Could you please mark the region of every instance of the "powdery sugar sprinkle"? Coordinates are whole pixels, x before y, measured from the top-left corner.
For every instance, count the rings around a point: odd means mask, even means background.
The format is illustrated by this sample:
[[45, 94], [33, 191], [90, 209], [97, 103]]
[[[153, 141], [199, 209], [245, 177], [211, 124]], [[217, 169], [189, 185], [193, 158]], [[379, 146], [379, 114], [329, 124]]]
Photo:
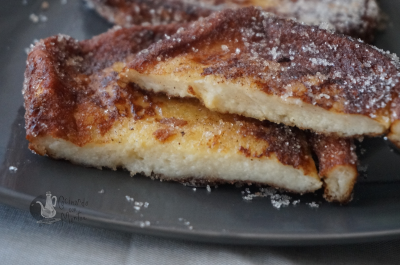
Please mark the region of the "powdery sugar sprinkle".
[[[247, 201], [251, 201], [254, 197], [255, 198], [269, 197], [271, 201], [272, 206], [277, 209], [279, 209], [283, 207], [287, 207], [291, 205], [294, 206], [298, 205], [300, 203], [300, 199], [294, 200], [289, 196], [285, 194], [279, 194], [277, 189], [270, 187], [266, 187], [268, 188], [259, 188], [259, 192], [251, 193], [250, 188], [246, 188], [243, 192], [242, 190], [243, 199]], [[310, 202], [312, 203], [305, 203], [311, 208], [318, 208], [319, 206], [320, 205], [315, 202]]]
[[11, 166], [10, 165], [9, 170], [11, 173], [16, 173], [18, 169], [17, 167]]

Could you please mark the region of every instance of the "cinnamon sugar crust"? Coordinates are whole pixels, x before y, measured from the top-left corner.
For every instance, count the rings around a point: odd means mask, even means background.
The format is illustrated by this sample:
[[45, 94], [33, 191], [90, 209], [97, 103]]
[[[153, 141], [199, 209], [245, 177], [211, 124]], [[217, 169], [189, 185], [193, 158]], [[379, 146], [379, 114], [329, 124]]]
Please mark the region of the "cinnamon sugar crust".
[[355, 152], [356, 148], [353, 142], [353, 139], [347, 139], [314, 134], [310, 134], [309, 139], [310, 139], [310, 143], [314, 152], [318, 157], [319, 169], [319, 174], [324, 180], [325, 191], [324, 196], [328, 201], [337, 201], [342, 203], [346, 203], [350, 201], [352, 197], [352, 192], [358, 176], [357, 167], [357, 156]]
[[313, 134], [310, 137], [310, 142], [312, 146], [313, 150], [316, 154], [318, 158], [319, 164], [319, 174], [323, 176], [327, 175], [330, 170], [336, 166], [341, 165], [347, 165], [356, 166], [357, 162], [357, 156], [355, 152], [356, 148], [353, 142], [353, 139], [349, 139]]
[[[39, 154], [61, 159], [66, 159], [76, 163], [95, 167], [126, 168], [133, 174], [143, 172], [147, 175], [163, 175], [168, 179], [184, 182], [189, 178], [216, 180], [226, 183], [237, 182], [262, 183], [302, 193], [317, 190], [321, 185], [306, 137], [300, 130], [268, 122], [263, 122], [235, 115], [212, 112], [201, 105], [197, 99], [169, 98], [165, 95], [143, 91], [134, 84], [121, 83], [117, 78], [126, 61], [134, 58], [139, 50], [156, 41], [166, 34], [171, 35], [179, 26], [136, 27], [125, 29], [114, 29], [91, 40], [77, 41], [67, 36], [61, 35], [48, 38], [37, 43], [28, 56], [24, 87], [26, 131], [30, 149]], [[243, 153], [243, 148], [249, 152]]]
[[194, 21], [202, 17], [206, 17], [214, 12], [229, 8], [237, 8], [251, 6], [258, 6], [269, 12], [274, 13], [283, 17], [296, 19], [311, 25], [319, 25], [323, 23], [327, 26], [334, 29], [338, 32], [369, 41], [373, 40], [374, 32], [380, 22], [380, 13], [378, 5], [375, 0], [275, 0], [248, 0], [244, 1], [232, 0], [204, 0], [200, 1], [190, 0], [158, 0], [154, 1], [142, 0], [91, 0], [89, 1], [99, 14], [104, 17], [109, 21], [123, 26], [140, 25], [146, 23], [155, 24], [159, 24], [175, 22], [187, 22]]
[[37, 43], [28, 55], [23, 94], [25, 99], [27, 140], [43, 135], [48, 135], [70, 141], [77, 145], [81, 146], [89, 142], [93, 135], [104, 135], [118, 118], [125, 115], [127, 104], [133, 109], [135, 118], [139, 117], [142, 110], [139, 106], [132, 105], [135, 96], [133, 92], [119, 89], [115, 81], [117, 73], [113, 71], [102, 71], [116, 62], [128, 60], [137, 52], [158, 40], [166, 34], [171, 34], [177, 30], [177, 25], [167, 25], [169, 26], [139, 27], [127, 29], [115, 29], [88, 40], [78, 41], [68, 36], [60, 35], [48, 38]]
[[[276, 17], [259, 9], [250, 7], [237, 10], [226, 10], [213, 14], [207, 18], [194, 23], [186, 29], [182, 28], [174, 35], [142, 51], [127, 67], [127, 72], [134, 71], [143, 76], [168, 74], [179, 76], [190, 71], [200, 74], [199, 80], [209, 76], [214, 76], [222, 83], [234, 83], [246, 89], [250, 86], [269, 95], [277, 96], [284, 101], [299, 100], [306, 104], [336, 113], [351, 114], [366, 116], [382, 125], [381, 134], [389, 127], [389, 108], [396, 91], [400, 88], [399, 61], [398, 56], [383, 51], [359, 41], [333, 33], [315, 26], [309, 26]], [[202, 98], [196, 93], [187, 92], [187, 96]], [[121, 77], [125, 82], [133, 81], [126, 75]], [[174, 95], [169, 88], [165, 88], [163, 92]], [[270, 117], [254, 117], [262, 120]], [[192, 83], [186, 91], [194, 88]], [[168, 66], [172, 70], [165, 70]]]

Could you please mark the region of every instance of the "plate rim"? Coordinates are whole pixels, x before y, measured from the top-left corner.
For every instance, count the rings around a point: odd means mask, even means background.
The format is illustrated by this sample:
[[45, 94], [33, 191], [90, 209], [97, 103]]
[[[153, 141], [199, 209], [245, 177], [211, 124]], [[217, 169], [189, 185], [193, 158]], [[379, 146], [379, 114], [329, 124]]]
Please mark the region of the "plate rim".
[[[153, 226], [144, 227], [127, 221], [117, 220], [98, 216], [94, 216], [90, 214], [97, 211], [80, 208], [79, 210], [85, 214], [85, 220], [81, 221], [73, 221], [76, 223], [106, 229], [139, 234], [162, 237], [172, 239], [187, 240], [195, 242], [225, 244], [233, 245], [286, 246], [305, 246], [328, 245], [337, 245], [372, 242], [385, 240], [400, 239], [400, 229], [395, 229], [379, 231], [346, 233], [336, 234], [330, 233], [306, 235], [304, 234], [268, 234], [242, 233], [216, 232], [200, 230], [200, 231], [176, 228], [173, 229]], [[29, 204], [35, 197], [0, 186], [0, 202], [7, 205], [24, 210], [26, 211]]]
[[[111, 215], [107, 214], [100, 216], [93, 215], [94, 212], [102, 214], [101, 211], [81, 208], [81, 212], [85, 213], [86, 221], [76, 221], [76, 223], [92, 226], [105, 229], [155, 236], [171, 239], [189, 240], [190, 241], [235, 245], [284, 246], [307, 246], [348, 244], [370, 242], [383, 240], [400, 239], [400, 226], [396, 229], [384, 229], [379, 231], [335, 233], [309, 234], [297, 234], [293, 233], [285, 234], [269, 234], [265, 233], [261, 234], [241, 232], [219, 232], [203, 230], [191, 230], [178, 228], [156, 227], [158, 226], [141, 227], [133, 222], [118, 220], [110, 218]], [[28, 212], [31, 201], [36, 197], [25, 193], [16, 191], [0, 185], [0, 203], [21, 209]]]

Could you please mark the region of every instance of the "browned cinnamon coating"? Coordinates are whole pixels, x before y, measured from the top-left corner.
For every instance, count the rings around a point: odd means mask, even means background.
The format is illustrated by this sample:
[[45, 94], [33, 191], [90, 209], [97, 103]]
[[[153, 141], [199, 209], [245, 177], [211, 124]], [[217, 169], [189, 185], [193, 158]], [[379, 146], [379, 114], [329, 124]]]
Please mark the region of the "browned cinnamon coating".
[[351, 200], [352, 192], [358, 175], [357, 168], [357, 156], [355, 152], [356, 148], [352, 139], [339, 138], [332, 136], [319, 135], [315, 134], [310, 134], [309, 136], [311, 147], [318, 158], [319, 168], [319, 174], [324, 180], [325, 191], [324, 196], [328, 201], [338, 201], [345, 204]]
[[[214, 126], [218, 127], [233, 126], [230, 133], [239, 134], [242, 139], [254, 139], [255, 145], [237, 147], [236, 151], [249, 158], [258, 158], [274, 156], [283, 164], [303, 169], [306, 174], [315, 170], [304, 133], [298, 129], [272, 123], [267, 121], [263, 122], [235, 115], [213, 113], [200, 105], [198, 101], [193, 99], [181, 100], [182, 99], [169, 100], [165, 95], [159, 95], [141, 90], [134, 84], [119, 86], [117, 80], [117, 72], [113, 70], [114, 63], [125, 62], [133, 58], [138, 51], [163, 37], [166, 33], [170, 35], [178, 29], [178, 25], [136, 27], [113, 30], [88, 40], [78, 42], [72, 38], [61, 35], [47, 38], [38, 43], [29, 54], [25, 76], [24, 92], [26, 114], [25, 115], [27, 138], [30, 141], [39, 136], [51, 136], [69, 141], [81, 147], [95, 139], [99, 139], [111, 129], [115, 122], [127, 117], [136, 121], [149, 119], [149, 123], [158, 122], [160, 127], [151, 135], [161, 143], [166, 143], [178, 136], [183, 137], [189, 126]], [[156, 112], [156, 108], [163, 113], [169, 108], [176, 108], [179, 115], [189, 115], [192, 119], [188, 120], [177, 117], [160, 117]], [[215, 135], [207, 144], [211, 149], [220, 147], [221, 136]], [[186, 113], [185, 108], [196, 109], [194, 113]], [[32, 146], [37, 153], [44, 154]], [[225, 144], [236, 145], [234, 142]]]
[[339, 138], [332, 136], [327, 136], [315, 134], [311, 134], [310, 138], [310, 142], [313, 150], [318, 157], [319, 167], [319, 173], [321, 176], [325, 176], [333, 169], [337, 166], [350, 166], [356, 168], [357, 160], [357, 156], [355, 152], [356, 148], [354, 144], [353, 139], [349, 139]]
[[116, 80], [117, 72], [103, 72], [102, 70], [116, 62], [129, 60], [136, 53], [167, 34], [171, 34], [177, 30], [177, 25], [169, 25], [167, 26], [137, 27], [127, 29], [111, 30], [92, 39], [78, 42], [68, 36], [60, 35], [48, 38], [39, 42], [28, 55], [23, 94], [24, 93], [26, 114], [25, 115], [27, 136], [28, 140], [42, 134], [46, 134], [67, 140], [81, 146], [88, 142], [93, 134], [104, 134], [118, 117], [124, 114], [126, 105], [132, 106], [132, 110], [138, 112], [143, 109], [138, 106], [131, 105], [135, 98], [134, 92], [130, 90], [122, 90], [115, 84], [112, 91], [106, 90], [109, 83]]
[[323, 22], [327, 23], [338, 32], [369, 41], [373, 40], [374, 32], [380, 22], [380, 12], [376, 0], [294, 0], [248, 0], [244, 1], [232, 0], [123, 0], [88, 0], [100, 14], [112, 23], [118, 24], [122, 26], [139, 25], [146, 23], [157, 24], [176, 22], [187, 22], [194, 21], [202, 17], [206, 17], [216, 11], [220, 11], [226, 8], [236, 8], [250, 6], [260, 6], [265, 10], [287, 18], [293, 18], [311, 25], [318, 25]]
[[[258, 89], [268, 94], [283, 97], [298, 98], [304, 102], [332, 111], [353, 114], [361, 114], [374, 118], [381, 115], [387, 116], [389, 106], [395, 92], [400, 88], [399, 59], [396, 55], [383, 51], [359, 41], [312, 26], [304, 25], [291, 20], [281, 19], [254, 7], [235, 10], [228, 9], [211, 15], [185, 29], [181, 28], [176, 34], [143, 50], [127, 67], [135, 70], [140, 73], [149, 73], [155, 69], [158, 63], [180, 56], [184, 57], [188, 62], [192, 61], [203, 65], [202, 76], [212, 75], [221, 76], [228, 80], [236, 80], [240, 78], [249, 78], [256, 84]], [[299, 89], [299, 83], [307, 89]]]
[[309, 148], [306, 143], [307, 141], [303, 132], [297, 128], [293, 127], [279, 125], [266, 121], [261, 122], [253, 119], [245, 118], [241, 116], [234, 115], [236, 121], [240, 122], [241, 126], [238, 132], [240, 134], [244, 137], [253, 137], [262, 142], [266, 142], [269, 144], [260, 150], [254, 150], [241, 146], [239, 150], [241, 153], [247, 157], [259, 158], [264, 156], [268, 157], [274, 154], [277, 156], [278, 160], [285, 164], [294, 166], [296, 168], [305, 164], [307, 159], [308, 159], [307, 154]]

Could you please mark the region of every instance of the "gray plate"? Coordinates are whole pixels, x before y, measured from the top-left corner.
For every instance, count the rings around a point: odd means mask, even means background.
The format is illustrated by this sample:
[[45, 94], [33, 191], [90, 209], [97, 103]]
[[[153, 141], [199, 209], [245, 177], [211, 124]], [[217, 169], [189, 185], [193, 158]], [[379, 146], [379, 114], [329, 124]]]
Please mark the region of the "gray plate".
[[[346, 206], [324, 203], [321, 194], [302, 196], [289, 195], [302, 201], [297, 205], [277, 209], [272, 206], [270, 198], [258, 198], [249, 202], [242, 198], [243, 187], [222, 186], [209, 192], [204, 188], [193, 189], [180, 184], [155, 181], [139, 175], [131, 178], [126, 171], [100, 170], [73, 165], [64, 161], [58, 161], [32, 154], [27, 148], [25, 137], [21, 91], [26, 57], [24, 50], [33, 40], [60, 33], [67, 34], [79, 39], [89, 38], [105, 31], [111, 26], [86, 7], [81, 1], [70, 0], [65, 6], [59, 1], [50, 1], [50, 8], [44, 12], [40, 7], [41, 1], [30, 1], [23, 6], [22, 1], [1, 1], [0, 6], [0, 103], [0, 202], [28, 210], [35, 197], [44, 195], [47, 190], [58, 197], [57, 215], [64, 223], [77, 222], [103, 227], [140, 233], [202, 241], [238, 244], [258, 244], [281, 245], [349, 243], [396, 238], [400, 238], [400, 156], [382, 139], [366, 139], [360, 146], [361, 166], [364, 170], [356, 187], [353, 202]], [[378, 47], [400, 53], [400, 20], [396, 13], [400, 8], [400, 2], [396, 0], [382, 1], [382, 7], [391, 17], [391, 23], [387, 31], [379, 35], [376, 43]], [[133, 197], [135, 201], [148, 202], [149, 206], [136, 211], [133, 203], [126, 200], [126, 195]], [[34, 23], [28, 18], [31, 13], [46, 15], [47, 22]], [[311, 201], [320, 204], [318, 209], [307, 206]], [[13, 165], [19, 169], [14, 173], [8, 169]], [[87, 204], [72, 205], [79, 200]], [[149, 220], [150, 226], [143, 225]], [[250, 187], [253, 192], [258, 189]]]

